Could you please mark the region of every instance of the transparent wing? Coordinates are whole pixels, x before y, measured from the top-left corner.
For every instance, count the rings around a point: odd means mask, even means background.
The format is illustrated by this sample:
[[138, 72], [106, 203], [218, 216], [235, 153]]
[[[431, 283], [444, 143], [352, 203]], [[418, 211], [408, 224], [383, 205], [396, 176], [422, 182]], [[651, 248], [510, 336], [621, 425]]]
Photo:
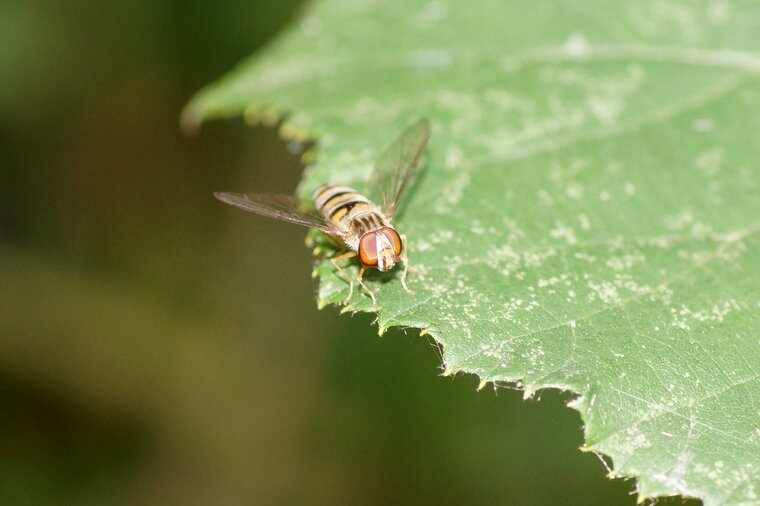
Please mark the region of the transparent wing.
[[415, 173], [427, 145], [430, 134], [430, 122], [424, 118], [419, 120], [406, 129], [393, 143], [388, 146], [378, 161], [368, 183], [369, 194], [375, 201], [382, 204], [384, 212], [389, 219], [395, 213], [400, 197]]
[[340, 233], [328, 225], [322, 216], [315, 211], [307, 209], [308, 202], [289, 195], [275, 194], [239, 193], [217, 193], [213, 196], [226, 203], [254, 213], [310, 227], [316, 228], [333, 235], [340, 235]]

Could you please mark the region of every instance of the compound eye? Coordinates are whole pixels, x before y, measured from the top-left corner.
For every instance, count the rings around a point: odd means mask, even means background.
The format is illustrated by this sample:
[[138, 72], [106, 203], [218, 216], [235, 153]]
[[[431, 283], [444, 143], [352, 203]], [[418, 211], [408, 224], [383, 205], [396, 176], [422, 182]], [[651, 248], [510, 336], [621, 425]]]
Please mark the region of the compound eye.
[[402, 242], [400, 237], [398, 233], [393, 228], [389, 227], [384, 227], [380, 230], [385, 236], [389, 240], [393, 247], [394, 254], [397, 258], [401, 254], [402, 248]]
[[378, 258], [376, 236], [376, 232], [370, 232], [363, 235], [360, 240], [358, 251], [361, 263], [365, 266], [373, 267], [378, 265]]

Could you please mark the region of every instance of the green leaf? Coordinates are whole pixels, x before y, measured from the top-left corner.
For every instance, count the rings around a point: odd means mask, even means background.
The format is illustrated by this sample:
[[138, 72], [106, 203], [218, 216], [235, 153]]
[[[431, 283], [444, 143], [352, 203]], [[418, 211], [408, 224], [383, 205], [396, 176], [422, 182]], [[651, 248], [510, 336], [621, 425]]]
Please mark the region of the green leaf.
[[[524, 2], [390, 1], [327, 0], [314, 3], [307, 14], [270, 47], [197, 96], [185, 111], [184, 122], [191, 126], [209, 118], [240, 115], [269, 122], [288, 113], [280, 130], [285, 138], [317, 138], [316, 157], [299, 190], [305, 197], [322, 182], [363, 185], [380, 151], [417, 117], [430, 117], [433, 131], [423, 170], [403, 201], [395, 225], [408, 236], [413, 296], [402, 292], [397, 273], [369, 276], [367, 283], [377, 295], [381, 330], [393, 325], [422, 328], [441, 344], [446, 374], [460, 371], [478, 374], [483, 382], [516, 382], [528, 395], [547, 386], [577, 392], [573, 405], [585, 420], [586, 449], [611, 456], [615, 475], [637, 477], [640, 498], [676, 494], [701, 498], [708, 504], [760, 503], [760, 96], [760, 10], [754, 1]], [[349, 288], [326, 259], [318, 265], [321, 302], [340, 302]], [[349, 309], [369, 310], [369, 297], [356, 289]]]

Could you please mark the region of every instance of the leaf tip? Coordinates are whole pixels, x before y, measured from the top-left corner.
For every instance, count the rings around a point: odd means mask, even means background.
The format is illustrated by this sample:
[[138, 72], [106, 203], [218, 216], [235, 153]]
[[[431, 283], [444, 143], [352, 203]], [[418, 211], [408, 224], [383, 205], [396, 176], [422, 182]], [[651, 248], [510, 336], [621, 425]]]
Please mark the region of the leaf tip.
[[305, 165], [311, 165], [316, 159], [316, 151], [311, 149], [304, 151], [302, 155], [301, 156], [301, 162]]
[[454, 370], [450, 368], [446, 368], [443, 372], [442, 375], [443, 377], [447, 377], [452, 375], [454, 371]]
[[261, 124], [269, 128], [274, 127], [280, 119], [280, 115], [275, 110], [271, 109], [267, 109], [261, 112], [260, 118]]
[[243, 116], [244, 122], [248, 125], [253, 127], [258, 125], [261, 120], [261, 114], [258, 108], [254, 107], [249, 107], [244, 111]]
[[202, 114], [198, 112], [191, 102], [181, 113], [179, 123], [179, 129], [184, 135], [191, 136], [195, 135], [199, 132], [203, 119]]
[[487, 385], [488, 381], [484, 380], [481, 380], [478, 385], [477, 389], [475, 390], [480, 391]]
[[278, 132], [280, 136], [283, 140], [294, 141], [301, 143], [307, 140], [310, 136], [309, 132], [305, 129], [298, 127], [292, 123], [288, 122], [284, 122], [280, 127]]

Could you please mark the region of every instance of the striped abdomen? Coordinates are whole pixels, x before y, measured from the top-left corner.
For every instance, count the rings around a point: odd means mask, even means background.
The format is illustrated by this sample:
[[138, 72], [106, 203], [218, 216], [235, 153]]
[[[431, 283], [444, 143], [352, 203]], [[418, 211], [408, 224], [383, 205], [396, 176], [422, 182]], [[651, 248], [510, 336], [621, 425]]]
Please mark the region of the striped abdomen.
[[325, 218], [329, 222], [340, 229], [355, 235], [357, 239], [368, 232], [377, 230], [387, 225], [387, 220], [378, 212], [373, 204], [365, 197], [352, 188], [344, 186], [323, 185], [314, 192], [313, 200], [316, 208]]

